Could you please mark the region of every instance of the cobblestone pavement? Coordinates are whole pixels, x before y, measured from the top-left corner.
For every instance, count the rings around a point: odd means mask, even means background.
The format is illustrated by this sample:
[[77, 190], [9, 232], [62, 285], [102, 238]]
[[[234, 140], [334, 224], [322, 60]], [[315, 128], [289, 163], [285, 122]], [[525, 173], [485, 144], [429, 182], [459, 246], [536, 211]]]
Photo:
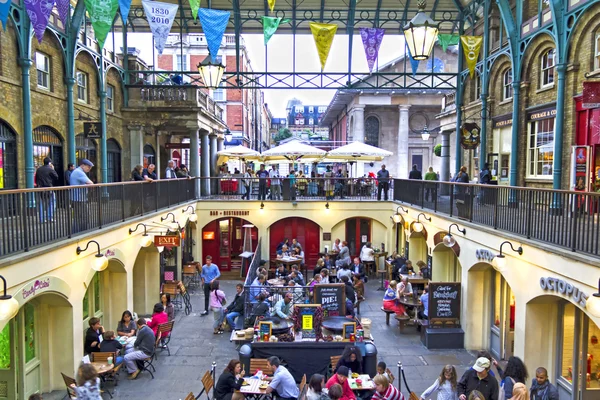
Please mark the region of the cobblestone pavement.
[[[154, 380], [147, 372], [141, 373], [135, 381], [128, 381], [125, 368], [121, 371], [118, 386], [114, 387], [109, 383], [108, 388], [113, 394], [115, 400], [128, 399], [176, 400], [183, 399], [190, 391], [197, 395], [202, 388], [201, 377], [210, 367], [214, 360], [217, 364], [217, 377], [231, 358], [237, 358], [236, 345], [230, 342], [228, 333], [213, 336], [212, 329], [213, 318], [211, 313], [203, 317], [199, 316], [203, 306], [203, 295], [200, 289], [191, 294], [193, 312], [187, 317], [182, 311], [177, 314], [173, 336], [170, 346], [172, 356], [159, 352], [158, 359], [155, 363], [156, 371]], [[362, 317], [366, 317], [372, 320], [372, 332], [378, 352], [378, 361], [385, 361], [394, 374], [398, 378], [396, 365], [399, 360], [403, 363], [410, 388], [419, 395], [436, 379], [444, 365], [450, 364], [456, 365], [459, 376], [474, 362], [474, 356], [469, 352], [462, 350], [429, 350], [423, 346], [414, 327], [408, 325], [402, 335], [393, 318], [388, 327], [385, 322], [385, 314], [380, 311], [383, 292], [376, 291], [379, 281], [373, 279], [367, 284], [366, 293], [367, 300], [361, 304]], [[221, 286], [230, 300], [235, 292], [234, 287], [237, 281], [221, 281]], [[65, 389], [44, 395], [44, 400], [57, 400], [65, 397]], [[110, 397], [105, 393], [105, 400]]]

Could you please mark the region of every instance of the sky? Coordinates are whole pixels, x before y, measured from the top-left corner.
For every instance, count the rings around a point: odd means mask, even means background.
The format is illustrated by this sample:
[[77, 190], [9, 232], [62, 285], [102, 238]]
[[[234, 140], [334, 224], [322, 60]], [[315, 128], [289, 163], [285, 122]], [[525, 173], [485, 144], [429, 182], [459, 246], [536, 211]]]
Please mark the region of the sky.
[[[265, 101], [268, 105], [274, 117], [285, 117], [287, 101], [295, 97], [301, 100], [304, 104], [317, 105], [328, 105], [335, 93], [335, 89], [327, 89], [323, 90], [313, 89], [306, 90], [302, 89], [287, 90], [277, 89], [265, 89]], [[268, 56], [267, 63], [269, 72], [291, 72], [293, 67], [293, 36], [285, 34], [275, 35], [269, 40], [267, 52]], [[296, 38], [296, 72], [320, 72], [320, 63], [312, 35], [298, 34]], [[335, 36], [324, 72], [348, 72], [348, 35], [339, 34]], [[265, 48], [262, 34], [243, 35], [248, 51], [251, 63], [255, 72], [265, 72]], [[404, 54], [404, 37], [400, 35], [388, 35], [383, 38], [379, 53], [378, 64], [382, 65]], [[136, 47], [141, 51], [140, 57], [150, 64], [153, 56], [151, 33], [128, 33], [128, 47]], [[352, 51], [352, 73], [368, 73], [368, 67], [362, 41], [359, 35], [354, 35]], [[114, 46], [111, 35], [109, 35], [105, 47], [111, 50]], [[121, 46], [117, 38], [116, 45]]]

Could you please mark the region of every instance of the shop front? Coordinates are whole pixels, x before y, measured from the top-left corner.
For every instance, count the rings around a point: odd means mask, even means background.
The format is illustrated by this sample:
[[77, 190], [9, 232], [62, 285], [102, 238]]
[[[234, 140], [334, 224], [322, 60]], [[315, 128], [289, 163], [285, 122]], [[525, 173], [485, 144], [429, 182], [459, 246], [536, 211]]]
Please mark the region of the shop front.
[[271, 261], [276, 259], [276, 246], [286, 238], [291, 242], [294, 237], [301, 245], [305, 254], [305, 265], [310, 269], [314, 268], [319, 257], [319, 252], [321, 248], [320, 238], [321, 232], [321, 227], [316, 223], [310, 219], [299, 217], [288, 217], [275, 222], [269, 228], [269, 253]]
[[[587, 165], [583, 174], [580, 173], [572, 183], [576, 190], [593, 191], [600, 191], [600, 108], [583, 108], [582, 96], [575, 98], [577, 116], [576, 133], [576, 144], [575, 148], [581, 148], [585, 149], [587, 161]], [[583, 177], [583, 180], [578, 187], [579, 176]]]
[[[228, 216], [211, 221], [202, 228], [202, 247], [203, 259], [198, 261], [204, 262], [205, 258], [209, 255], [213, 257], [213, 262], [223, 271], [239, 270], [242, 265], [242, 260], [239, 255], [244, 252], [244, 236], [246, 232], [244, 225], [252, 225], [248, 221], [239, 217]], [[251, 239], [251, 247], [254, 251], [258, 243], [258, 230], [255, 226], [250, 229]], [[248, 215], [250, 211], [222, 211], [219, 213], [236, 213]]]
[[507, 114], [492, 118], [492, 153], [488, 154], [488, 158], [487, 162], [489, 163], [492, 176], [492, 180], [496, 181], [500, 185], [509, 185], [509, 180], [510, 158], [512, 138], [512, 114]]

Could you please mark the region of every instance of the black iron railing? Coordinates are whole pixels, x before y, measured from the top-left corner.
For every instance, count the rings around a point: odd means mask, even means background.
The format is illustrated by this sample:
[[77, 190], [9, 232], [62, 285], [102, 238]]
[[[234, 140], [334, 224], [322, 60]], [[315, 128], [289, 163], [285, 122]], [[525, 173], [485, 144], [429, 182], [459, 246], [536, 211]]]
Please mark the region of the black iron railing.
[[468, 184], [410, 180], [394, 180], [394, 199], [420, 208], [523, 236], [527, 238], [567, 248], [571, 250], [596, 256], [600, 255], [600, 193], [581, 192], [489, 185]]

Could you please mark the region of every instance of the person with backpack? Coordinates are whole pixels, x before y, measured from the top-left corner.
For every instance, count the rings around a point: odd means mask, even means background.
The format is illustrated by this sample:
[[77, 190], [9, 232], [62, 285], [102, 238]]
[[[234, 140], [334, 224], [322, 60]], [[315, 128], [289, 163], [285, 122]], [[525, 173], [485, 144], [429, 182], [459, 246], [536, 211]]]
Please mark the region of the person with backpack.
[[498, 399], [503, 400], [509, 399], [513, 397], [513, 388], [516, 383], [526, 383], [528, 375], [526, 367], [521, 359], [517, 357], [511, 356], [502, 375], [502, 380], [500, 384], [500, 391]]

